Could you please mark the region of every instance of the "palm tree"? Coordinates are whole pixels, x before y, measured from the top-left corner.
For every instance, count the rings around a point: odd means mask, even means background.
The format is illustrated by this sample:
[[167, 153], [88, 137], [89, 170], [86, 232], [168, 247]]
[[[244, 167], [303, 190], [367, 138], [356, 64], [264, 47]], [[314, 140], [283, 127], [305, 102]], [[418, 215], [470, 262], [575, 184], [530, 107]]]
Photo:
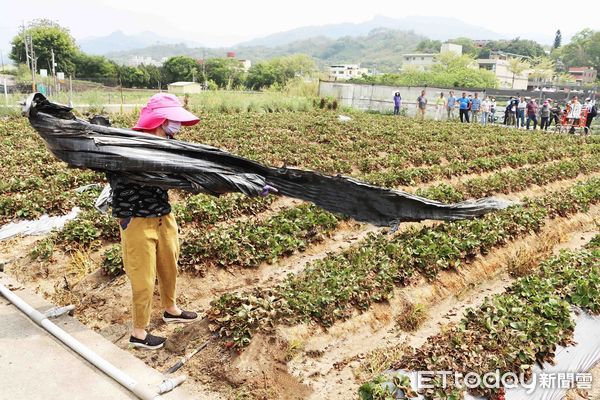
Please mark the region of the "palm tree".
[[563, 72], [559, 73], [558, 72], [555, 78], [558, 84], [559, 83], [571, 83], [575, 82], [575, 80], [571, 74]]
[[514, 83], [516, 75], [519, 75], [526, 70], [530, 68], [530, 63], [520, 58], [512, 58], [508, 60], [509, 64], [507, 68], [513, 75], [512, 77], [512, 81], [511, 88], [514, 88]]
[[532, 69], [529, 75], [530, 77], [535, 79], [537, 84], [543, 83], [551, 81], [554, 75], [555, 64], [554, 61], [546, 57], [535, 57], [532, 61]]

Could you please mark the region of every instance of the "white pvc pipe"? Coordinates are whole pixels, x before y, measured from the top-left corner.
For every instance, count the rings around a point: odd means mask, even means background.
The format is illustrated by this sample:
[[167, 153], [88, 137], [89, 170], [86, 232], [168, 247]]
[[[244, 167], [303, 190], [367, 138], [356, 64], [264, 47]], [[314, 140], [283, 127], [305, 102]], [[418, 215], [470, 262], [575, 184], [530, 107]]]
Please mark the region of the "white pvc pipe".
[[59, 307], [55, 307], [45, 312], [44, 315], [48, 318], [56, 318], [72, 311], [75, 309], [75, 305], [67, 305], [69, 306]]
[[163, 399], [160, 395], [154, 392], [144, 385], [137, 382], [122, 371], [104, 359], [53, 323], [43, 314], [32, 307], [0, 283], [0, 293], [32, 320], [50, 333], [93, 365], [105, 373], [134, 394], [140, 399], [145, 400], [154, 400]]
[[171, 391], [175, 388], [180, 385], [187, 379], [187, 375], [182, 375], [177, 377], [166, 379], [160, 384], [159, 384], [157, 388], [157, 392], [160, 394], [164, 394]]

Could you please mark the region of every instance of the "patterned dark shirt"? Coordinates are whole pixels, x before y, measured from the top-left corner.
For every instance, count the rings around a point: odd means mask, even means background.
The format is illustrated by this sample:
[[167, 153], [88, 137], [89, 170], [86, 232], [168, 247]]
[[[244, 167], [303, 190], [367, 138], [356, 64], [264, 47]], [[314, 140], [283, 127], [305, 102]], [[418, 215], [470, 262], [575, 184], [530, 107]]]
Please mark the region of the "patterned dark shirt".
[[115, 182], [111, 182], [112, 190], [112, 215], [117, 218], [138, 217], [159, 217], [171, 213], [171, 205], [169, 204], [168, 191], [155, 186], [143, 186], [135, 183]]

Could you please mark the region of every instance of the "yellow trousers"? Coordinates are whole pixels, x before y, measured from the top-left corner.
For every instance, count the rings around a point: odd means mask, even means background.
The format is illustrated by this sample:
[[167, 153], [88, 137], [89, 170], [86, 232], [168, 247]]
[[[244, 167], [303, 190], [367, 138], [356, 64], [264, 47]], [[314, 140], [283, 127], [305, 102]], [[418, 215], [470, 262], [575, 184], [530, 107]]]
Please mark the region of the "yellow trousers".
[[180, 251], [177, 224], [172, 214], [168, 214], [161, 217], [153, 217], [149, 218], [137, 217], [120, 219], [120, 228], [124, 269], [131, 283], [132, 293], [132, 312], [134, 328], [144, 329], [149, 325], [152, 308], [153, 295], [156, 278], [158, 275], [159, 288], [162, 308], [166, 308], [175, 305], [176, 291], [177, 264]]

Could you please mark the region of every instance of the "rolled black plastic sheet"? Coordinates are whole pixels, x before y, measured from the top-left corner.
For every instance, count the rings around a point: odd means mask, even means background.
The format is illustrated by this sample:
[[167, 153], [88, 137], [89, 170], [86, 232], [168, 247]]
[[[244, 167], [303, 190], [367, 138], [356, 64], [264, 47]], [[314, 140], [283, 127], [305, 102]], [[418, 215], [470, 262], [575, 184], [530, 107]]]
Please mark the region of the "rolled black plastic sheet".
[[130, 130], [98, 125], [76, 118], [68, 107], [49, 102], [43, 95], [37, 93], [30, 96], [24, 107], [24, 113], [54, 155], [71, 166], [116, 174], [123, 180], [170, 189], [175, 188], [197, 193], [216, 195], [233, 192], [240, 192], [250, 196], [259, 196], [267, 186], [277, 189], [278, 194], [311, 202], [326, 210], [379, 226], [393, 226], [403, 221], [440, 220], [453, 220], [477, 217], [495, 210], [506, 208], [510, 202], [489, 198], [452, 204], [445, 204], [396, 190], [378, 187], [344, 176], [328, 176], [316, 172], [290, 168], [273, 168], [210, 146], [166, 139]]

